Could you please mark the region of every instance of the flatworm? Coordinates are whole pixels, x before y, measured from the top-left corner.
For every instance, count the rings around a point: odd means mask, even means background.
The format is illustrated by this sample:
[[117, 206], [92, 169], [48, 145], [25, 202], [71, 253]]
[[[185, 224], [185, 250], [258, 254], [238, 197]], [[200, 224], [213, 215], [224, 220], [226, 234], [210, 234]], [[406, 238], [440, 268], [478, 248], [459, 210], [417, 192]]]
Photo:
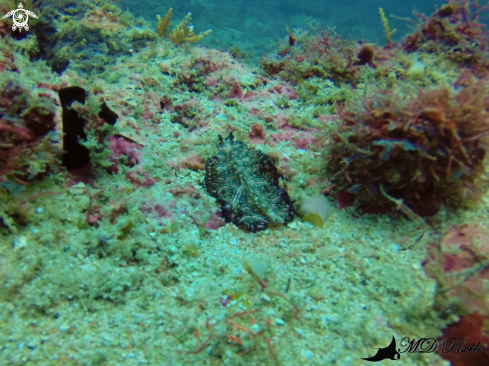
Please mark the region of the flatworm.
[[210, 157], [206, 162], [206, 173], [204, 183], [206, 189], [209, 194], [216, 198], [221, 205], [222, 213], [226, 222], [230, 222], [251, 232], [255, 232], [267, 229], [270, 224], [286, 224], [294, 219], [295, 212], [294, 208], [286, 191], [278, 186], [279, 179], [282, 177], [268, 157], [258, 150], [250, 149], [240, 141], [235, 141], [232, 133], [225, 139], [219, 135], [218, 152], [217, 156]]

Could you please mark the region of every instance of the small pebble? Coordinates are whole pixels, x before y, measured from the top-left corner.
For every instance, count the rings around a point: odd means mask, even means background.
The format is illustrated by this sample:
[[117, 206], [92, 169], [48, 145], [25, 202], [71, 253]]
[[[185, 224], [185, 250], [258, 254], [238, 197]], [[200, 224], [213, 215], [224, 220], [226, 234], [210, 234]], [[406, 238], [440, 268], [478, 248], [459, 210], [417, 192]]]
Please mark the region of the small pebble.
[[19, 236], [13, 240], [13, 249], [16, 250], [20, 249], [26, 246], [27, 244], [27, 240], [25, 236]]
[[255, 324], [251, 325], [251, 331], [255, 334], [256, 334], [260, 332], [260, 326], [258, 324]]

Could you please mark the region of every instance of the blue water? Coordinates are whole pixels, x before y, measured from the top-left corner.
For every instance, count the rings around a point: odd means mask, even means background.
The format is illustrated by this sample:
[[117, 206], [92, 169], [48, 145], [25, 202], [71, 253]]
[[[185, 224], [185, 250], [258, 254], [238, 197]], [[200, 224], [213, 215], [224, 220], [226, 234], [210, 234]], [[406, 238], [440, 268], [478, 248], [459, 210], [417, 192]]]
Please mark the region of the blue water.
[[196, 31], [212, 28], [214, 32], [201, 43], [214, 47], [225, 48], [236, 46], [246, 52], [252, 52], [258, 56], [273, 49], [274, 42], [285, 35], [286, 25], [291, 29], [298, 27], [307, 29], [312, 20], [322, 27], [336, 28], [336, 32], [344, 36], [376, 43], [382, 43], [384, 39], [384, 31], [379, 15], [379, 7], [382, 7], [389, 20], [391, 27], [398, 30], [393, 36], [394, 41], [400, 40], [410, 29], [410, 22], [391, 18], [390, 16], [413, 19], [413, 11], [429, 15], [433, 12], [435, 6], [440, 7], [446, 1], [420, 0], [415, 1], [361, 0], [349, 0], [344, 2], [307, 0], [303, 1], [243, 0], [228, 1], [222, 0], [192, 1], [177, 1], [144, 0], [140, 1], [122, 0], [119, 6], [156, 24], [156, 14], [165, 14], [169, 7], [173, 7], [173, 20], [181, 19], [190, 11]]

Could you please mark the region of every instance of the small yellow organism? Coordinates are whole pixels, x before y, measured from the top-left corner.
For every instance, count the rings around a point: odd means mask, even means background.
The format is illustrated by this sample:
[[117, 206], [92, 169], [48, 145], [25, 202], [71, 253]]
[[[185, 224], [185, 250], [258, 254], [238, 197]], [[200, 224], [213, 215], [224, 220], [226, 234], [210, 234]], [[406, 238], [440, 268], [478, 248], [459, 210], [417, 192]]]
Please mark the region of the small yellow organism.
[[311, 224], [316, 227], [322, 227], [324, 222], [322, 218], [319, 214], [315, 213], [311, 213], [304, 215], [301, 220], [303, 222], [307, 222]]
[[322, 195], [316, 195], [318, 196], [308, 197], [302, 202], [301, 209], [304, 214], [302, 218], [302, 222], [307, 222], [311, 224], [316, 227], [322, 227], [323, 224], [331, 208], [331, 205], [327, 199]]

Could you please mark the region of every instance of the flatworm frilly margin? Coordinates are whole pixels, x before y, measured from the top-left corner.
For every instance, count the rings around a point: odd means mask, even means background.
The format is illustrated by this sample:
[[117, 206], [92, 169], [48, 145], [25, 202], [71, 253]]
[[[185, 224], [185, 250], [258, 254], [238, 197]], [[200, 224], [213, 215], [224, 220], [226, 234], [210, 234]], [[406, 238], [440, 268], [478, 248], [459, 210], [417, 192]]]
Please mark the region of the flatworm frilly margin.
[[295, 211], [289, 196], [286, 191], [278, 186], [279, 179], [283, 178], [268, 157], [258, 150], [248, 148], [243, 142], [234, 139], [231, 132], [226, 139], [219, 135], [219, 142], [217, 146], [219, 150], [217, 156], [210, 157], [206, 162], [206, 173], [204, 181], [205, 188], [209, 194], [216, 198], [221, 205], [222, 213], [226, 222], [230, 222], [251, 232], [255, 232], [267, 229], [270, 224], [286, 224], [294, 219]]

